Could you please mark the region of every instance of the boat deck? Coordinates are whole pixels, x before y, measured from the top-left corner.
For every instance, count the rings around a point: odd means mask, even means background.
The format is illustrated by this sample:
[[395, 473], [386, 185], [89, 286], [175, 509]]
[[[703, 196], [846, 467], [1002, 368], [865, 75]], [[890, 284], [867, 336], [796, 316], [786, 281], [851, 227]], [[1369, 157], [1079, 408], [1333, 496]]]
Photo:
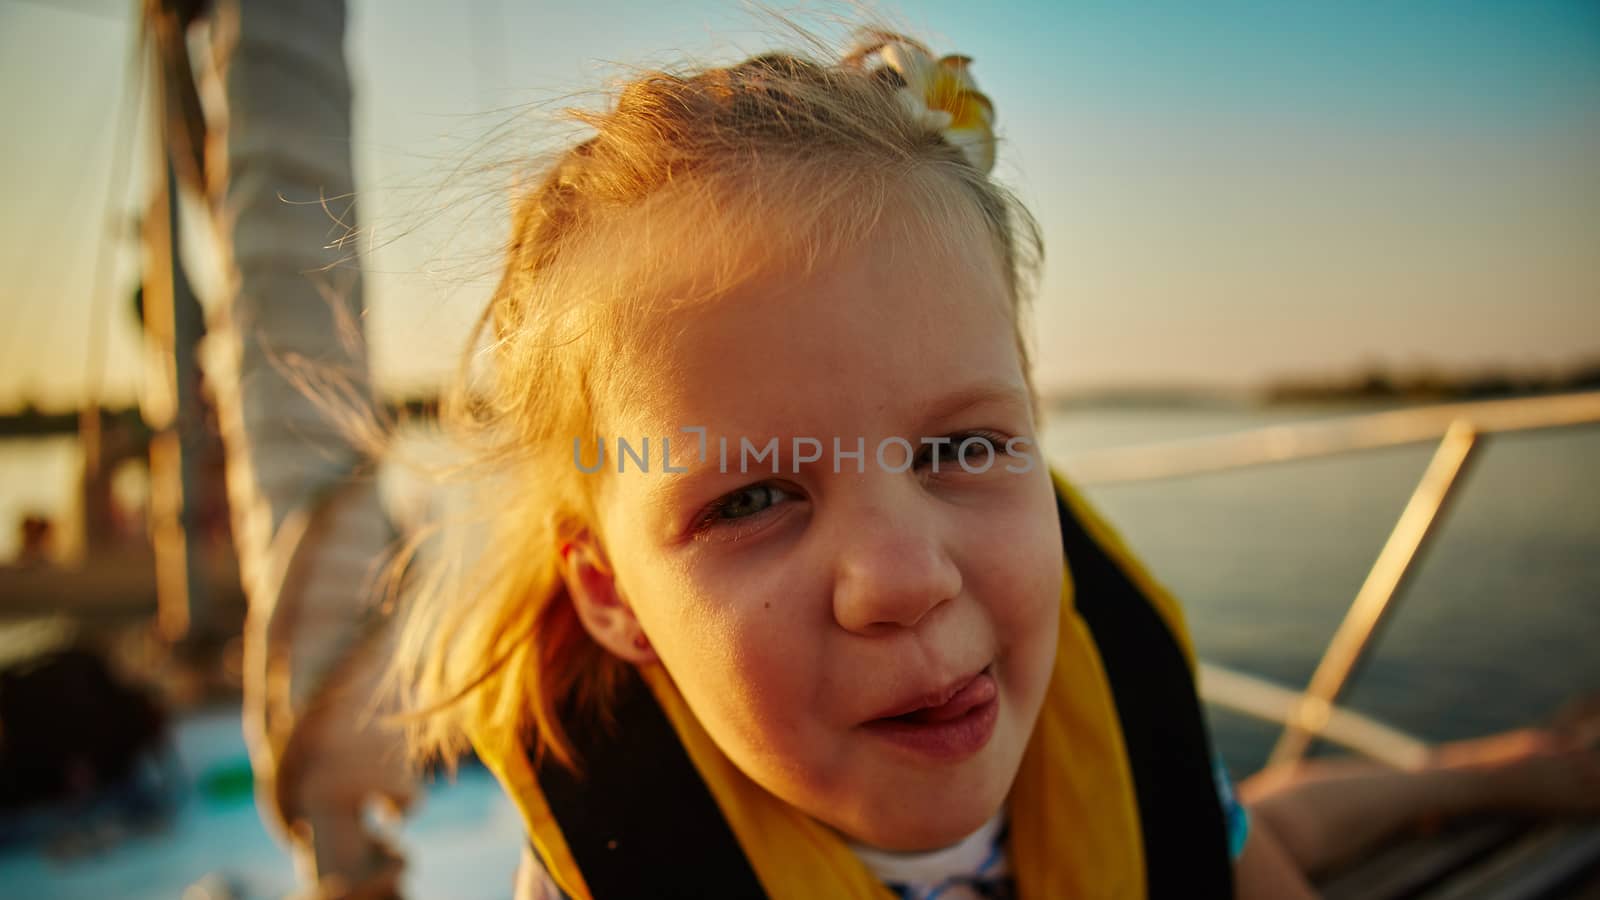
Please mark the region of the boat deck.
[[1327, 900], [1398, 900], [1415, 897], [1430, 900], [1542, 900], [1546, 898], [1600, 898], [1600, 823], [1579, 823], [1530, 826], [1520, 822], [1476, 822], [1438, 834], [1398, 843], [1375, 854], [1350, 869], [1320, 882], [1318, 886]]

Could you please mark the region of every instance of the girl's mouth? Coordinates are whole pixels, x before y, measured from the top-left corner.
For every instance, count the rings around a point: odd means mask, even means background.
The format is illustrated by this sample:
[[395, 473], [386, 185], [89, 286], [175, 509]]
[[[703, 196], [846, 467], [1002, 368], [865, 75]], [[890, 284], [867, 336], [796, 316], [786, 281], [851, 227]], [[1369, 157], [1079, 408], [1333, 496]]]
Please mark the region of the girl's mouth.
[[990, 665], [960, 686], [942, 702], [919, 706], [903, 713], [869, 720], [862, 726], [872, 734], [924, 757], [946, 762], [957, 762], [972, 756], [986, 745], [994, 730], [998, 713], [998, 690]]

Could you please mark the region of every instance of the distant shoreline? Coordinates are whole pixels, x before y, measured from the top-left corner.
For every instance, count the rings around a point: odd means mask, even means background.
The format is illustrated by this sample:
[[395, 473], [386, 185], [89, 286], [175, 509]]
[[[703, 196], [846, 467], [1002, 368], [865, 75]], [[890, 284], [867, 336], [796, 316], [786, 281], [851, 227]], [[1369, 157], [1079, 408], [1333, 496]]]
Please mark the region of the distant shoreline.
[[1291, 406], [1402, 405], [1516, 398], [1600, 389], [1600, 361], [1558, 374], [1514, 374], [1498, 371], [1467, 375], [1443, 375], [1431, 372], [1397, 373], [1377, 369], [1349, 375], [1280, 378], [1255, 386], [1235, 388], [1187, 385], [1108, 386], [1100, 388], [1055, 390], [1046, 393], [1046, 405], [1056, 409], [1132, 408], [1254, 409]]

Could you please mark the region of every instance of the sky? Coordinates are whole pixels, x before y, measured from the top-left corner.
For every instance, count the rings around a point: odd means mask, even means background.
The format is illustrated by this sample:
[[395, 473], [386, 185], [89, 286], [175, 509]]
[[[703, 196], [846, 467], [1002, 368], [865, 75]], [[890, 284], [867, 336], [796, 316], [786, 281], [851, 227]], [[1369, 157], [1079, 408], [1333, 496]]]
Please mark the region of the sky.
[[[1039, 383], [1048, 390], [1165, 384], [1241, 386], [1280, 376], [1350, 373], [1361, 367], [1546, 370], [1600, 357], [1600, 3], [1352, 2], [938, 3], [882, 6], [941, 52], [962, 52], [996, 106], [1001, 144], [998, 171], [1042, 223], [1047, 256], [1033, 315]], [[543, 113], [574, 94], [602, 87], [624, 64], [734, 58], [771, 47], [773, 27], [736, 2], [352, 0], [348, 50], [356, 97], [355, 152], [374, 366], [392, 390], [427, 389], [452, 365], [488, 289], [502, 232], [505, 168], [549, 139]], [[127, 102], [133, 0], [0, 0], [0, 171], [6, 199], [0, 211], [0, 405], [71, 406], [84, 396], [99, 358], [107, 400], [132, 399], [141, 380], [139, 335], [127, 307], [138, 269], [129, 227], [149, 175], [148, 135], [132, 138], [131, 176], [109, 201], [119, 105]], [[207, 302], [217, 303], [214, 274], [193, 262]], [[111, 261], [96, 290], [97, 258]], [[108, 322], [98, 345], [89, 322]]]

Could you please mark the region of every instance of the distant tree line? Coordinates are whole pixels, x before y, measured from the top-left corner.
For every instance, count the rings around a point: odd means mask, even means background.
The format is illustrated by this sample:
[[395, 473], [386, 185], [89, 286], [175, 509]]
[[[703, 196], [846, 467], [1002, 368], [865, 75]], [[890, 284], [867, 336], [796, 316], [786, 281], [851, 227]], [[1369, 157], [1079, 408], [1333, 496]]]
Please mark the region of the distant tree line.
[[1268, 383], [1259, 396], [1262, 401], [1270, 404], [1362, 400], [1403, 400], [1436, 401], [1483, 399], [1600, 389], [1600, 359], [1558, 372], [1512, 372], [1501, 370], [1449, 373], [1432, 370], [1398, 371], [1383, 367], [1373, 367], [1345, 377], [1279, 379]]
[[1456, 372], [1422, 368], [1403, 370], [1379, 364], [1342, 374], [1274, 378], [1251, 388], [1227, 388], [1201, 384], [1179, 384], [1058, 390], [1047, 395], [1046, 403], [1053, 408], [1138, 407], [1160, 408], [1183, 407], [1218, 407], [1231, 408], [1273, 405], [1379, 402], [1443, 402], [1514, 397], [1600, 389], [1600, 358], [1561, 371], [1517, 372], [1502, 369]]

